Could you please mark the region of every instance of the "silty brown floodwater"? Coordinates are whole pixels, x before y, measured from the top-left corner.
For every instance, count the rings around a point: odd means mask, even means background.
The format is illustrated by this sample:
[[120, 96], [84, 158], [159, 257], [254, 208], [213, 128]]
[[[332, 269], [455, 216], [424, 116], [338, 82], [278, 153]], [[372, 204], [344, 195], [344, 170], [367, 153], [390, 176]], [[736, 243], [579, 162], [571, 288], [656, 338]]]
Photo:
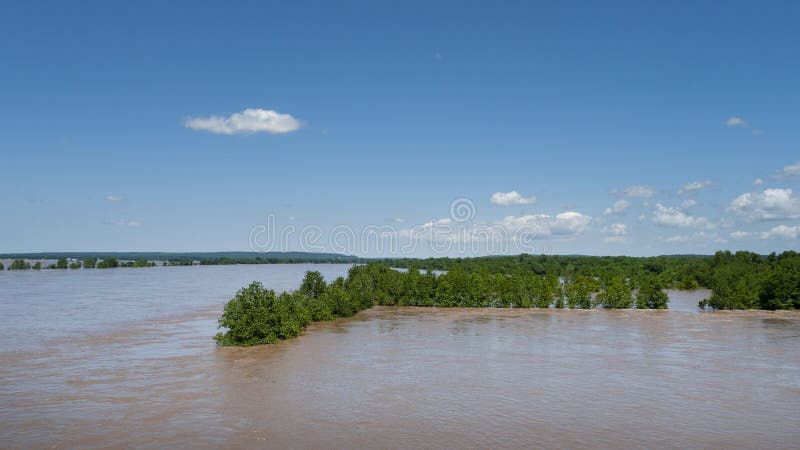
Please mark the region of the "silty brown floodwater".
[[259, 280], [276, 289], [295, 288], [306, 269], [322, 270], [327, 279], [346, 273], [347, 265], [267, 265], [259, 266], [199, 267], [0, 273], [0, 311], [6, 320], [0, 357], [0, 448], [190, 447], [395, 448], [668, 447], [723, 448], [797, 448], [800, 419], [800, 317], [797, 312], [705, 312], [695, 307], [708, 291], [671, 292], [671, 311], [651, 311], [392, 308], [378, 306], [349, 319], [314, 324], [299, 338], [274, 345], [251, 348], [217, 348], [211, 339], [223, 302], [248, 281]]

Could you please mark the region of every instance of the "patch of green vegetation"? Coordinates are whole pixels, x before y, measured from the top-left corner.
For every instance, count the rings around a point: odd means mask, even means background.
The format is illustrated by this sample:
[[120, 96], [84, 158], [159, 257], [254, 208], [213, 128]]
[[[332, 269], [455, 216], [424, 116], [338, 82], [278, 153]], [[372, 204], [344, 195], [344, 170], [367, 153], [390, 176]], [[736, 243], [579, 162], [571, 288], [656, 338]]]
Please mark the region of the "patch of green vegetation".
[[31, 265], [27, 262], [24, 260], [20, 259], [16, 259], [11, 263], [8, 270], [26, 270], [31, 269]]

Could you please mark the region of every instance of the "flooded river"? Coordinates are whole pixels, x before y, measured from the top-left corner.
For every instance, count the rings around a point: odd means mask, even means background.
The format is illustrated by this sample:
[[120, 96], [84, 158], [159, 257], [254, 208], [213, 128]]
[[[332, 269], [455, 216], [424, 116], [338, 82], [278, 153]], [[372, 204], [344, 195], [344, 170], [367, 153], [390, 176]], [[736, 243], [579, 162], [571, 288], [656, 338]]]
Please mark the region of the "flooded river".
[[5, 322], [0, 334], [0, 448], [86, 448], [111, 447], [180, 448], [253, 447], [284, 448], [652, 448], [675, 447], [714, 448], [800, 448], [800, 314], [793, 312], [698, 312], [696, 302], [709, 294], [705, 291], [671, 292], [671, 311], [445, 309], [375, 307], [349, 319], [315, 324], [300, 338], [270, 346], [251, 348], [216, 348], [212, 339], [223, 303], [240, 287], [256, 279], [277, 290], [296, 288], [305, 270], [320, 270], [329, 279], [346, 273], [347, 265], [258, 265], [0, 273], [0, 312]]

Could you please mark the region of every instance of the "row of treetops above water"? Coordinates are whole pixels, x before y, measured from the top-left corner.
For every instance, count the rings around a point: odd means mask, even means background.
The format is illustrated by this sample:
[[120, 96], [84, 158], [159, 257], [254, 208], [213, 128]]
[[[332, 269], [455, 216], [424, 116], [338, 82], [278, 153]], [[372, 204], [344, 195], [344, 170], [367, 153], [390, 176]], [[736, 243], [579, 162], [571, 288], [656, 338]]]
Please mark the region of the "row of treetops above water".
[[581, 276], [562, 281], [555, 275], [542, 276], [528, 272], [492, 273], [483, 270], [469, 271], [454, 266], [445, 274], [437, 275], [430, 270], [423, 273], [413, 266], [406, 271], [393, 270], [382, 263], [352, 266], [346, 278], [338, 278], [329, 285], [317, 271], [308, 272], [298, 290], [277, 295], [256, 282], [236, 293], [235, 297], [226, 304], [218, 326], [226, 330], [214, 337], [220, 345], [255, 345], [275, 342], [297, 336], [310, 322], [350, 316], [374, 305], [393, 306], [539, 308], [625, 308], [666, 309], [669, 300], [655, 276], [644, 278], [636, 285], [622, 277], [614, 276], [602, 280]]
[[[12, 261], [7, 270], [30, 270], [53, 269], [80, 269], [99, 268], [97, 269], [124, 267], [152, 267], [156, 265], [154, 262], [144, 260], [128, 261], [120, 261], [115, 258], [108, 258], [100, 260], [93, 258], [82, 260], [70, 260], [64, 258], [56, 260], [56, 263], [44, 266], [40, 260], [33, 263], [23, 259], [16, 259]], [[3, 264], [0, 262], [0, 270], [4, 269]]]
[[[665, 266], [609, 265], [605, 259], [594, 259], [597, 274], [582, 274], [576, 269], [570, 274], [538, 273], [529, 266], [537, 258], [523, 257], [462, 260], [436, 260], [436, 268], [448, 270], [437, 276], [430, 266], [424, 274], [413, 264], [405, 271], [391, 269], [387, 264], [378, 263], [352, 266], [346, 278], [340, 277], [328, 285], [319, 272], [307, 272], [298, 290], [277, 295], [257, 282], [240, 290], [225, 306], [219, 325], [223, 330], [214, 337], [220, 345], [254, 345], [270, 343], [298, 336], [310, 322], [350, 316], [374, 305], [440, 307], [560, 308], [587, 309], [598, 307], [609, 309], [666, 309], [669, 302], [662, 276]], [[717, 309], [791, 309], [800, 307], [800, 254], [789, 252], [764, 258], [754, 254], [720, 252], [710, 259], [699, 274], [705, 277], [712, 290], [712, 297], [699, 303], [698, 307]], [[619, 262], [630, 262], [624, 258]]]
[[707, 288], [712, 290], [712, 295], [699, 306], [717, 309], [800, 309], [800, 254], [789, 250], [780, 254], [773, 253], [766, 256], [744, 251], [736, 252], [721, 251], [711, 256], [668, 256], [641, 258], [628, 257], [538, 256], [523, 255], [507, 257], [460, 259], [398, 260], [392, 261], [393, 267], [409, 267], [413, 265], [426, 269], [449, 270], [456, 268], [463, 271], [509, 274], [520, 273], [531, 273], [539, 275], [555, 275], [569, 281], [583, 277], [597, 281], [604, 287], [609, 279], [626, 279], [635, 289], [645, 280], [655, 277], [655, 283], [662, 288], [684, 289]]

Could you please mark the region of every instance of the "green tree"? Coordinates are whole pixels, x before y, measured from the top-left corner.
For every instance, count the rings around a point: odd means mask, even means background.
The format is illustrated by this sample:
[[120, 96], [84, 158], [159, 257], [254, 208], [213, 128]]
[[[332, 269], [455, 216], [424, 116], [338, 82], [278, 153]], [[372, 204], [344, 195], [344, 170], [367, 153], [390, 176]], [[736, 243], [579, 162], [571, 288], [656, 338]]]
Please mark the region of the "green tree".
[[332, 283], [325, 292], [324, 296], [333, 314], [338, 317], [348, 317], [358, 312], [358, 304], [351, 297], [348, 291], [345, 287], [345, 283], [344, 279], [340, 277]]
[[26, 261], [21, 259], [17, 259], [11, 262], [8, 270], [27, 270], [31, 268], [31, 265]]
[[624, 278], [617, 276], [612, 276], [605, 281], [604, 289], [598, 294], [596, 299], [597, 303], [602, 304], [605, 308], [614, 309], [630, 309], [633, 305], [632, 291], [629, 283]]
[[83, 268], [94, 268], [96, 264], [96, 258], [87, 258], [83, 260]]
[[113, 257], [108, 257], [99, 262], [97, 262], [95, 267], [99, 269], [114, 268], [119, 267], [119, 263], [117, 259]]
[[41, 262], [37, 261], [33, 266], [32, 268], [35, 270], [40, 270], [42, 269], [42, 265]]
[[592, 282], [586, 277], [579, 275], [567, 282], [564, 287], [564, 291], [569, 308], [585, 309], [589, 309], [593, 308], [591, 295], [592, 291]]
[[322, 274], [318, 271], [307, 271], [303, 279], [299, 290], [302, 294], [314, 299], [318, 298], [325, 292], [327, 285]]
[[219, 333], [214, 337], [218, 344], [246, 346], [275, 343], [281, 340], [299, 336], [307, 319], [291, 304], [295, 303], [288, 293], [278, 298], [272, 290], [265, 289], [261, 283], [253, 282], [249, 286], [238, 291], [233, 299], [226, 304], [218, 324], [219, 328], [228, 329]]
[[669, 297], [664, 291], [661, 285], [661, 281], [655, 276], [645, 277], [640, 284], [636, 297], [636, 307], [640, 309], [668, 309]]
[[66, 259], [64, 258], [60, 259], [58, 259], [56, 264], [55, 267], [57, 269], [67, 269], [68, 267], [68, 263]]

